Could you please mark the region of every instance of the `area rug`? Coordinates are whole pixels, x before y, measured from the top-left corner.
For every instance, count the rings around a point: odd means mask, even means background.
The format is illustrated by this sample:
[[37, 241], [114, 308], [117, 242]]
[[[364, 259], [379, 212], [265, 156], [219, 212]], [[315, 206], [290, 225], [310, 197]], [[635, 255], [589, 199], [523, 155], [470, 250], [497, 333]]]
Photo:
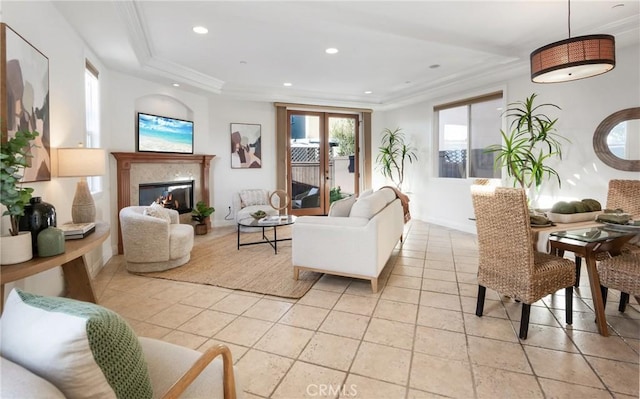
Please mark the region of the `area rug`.
[[[278, 242], [278, 253], [274, 254], [273, 248], [268, 243], [247, 246], [243, 246], [237, 249], [237, 236], [235, 232], [211, 240], [203, 239], [197, 240], [192, 251], [190, 261], [181, 267], [161, 272], [144, 273], [143, 276], [210, 285], [239, 290], [288, 298], [301, 298], [323, 274], [305, 271], [300, 272], [299, 280], [293, 280], [293, 267], [291, 261], [291, 241]], [[241, 243], [261, 241], [261, 233], [247, 233], [241, 232]], [[289, 238], [291, 233], [289, 227], [279, 227], [278, 232], [278, 238]], [[267, 236], [272, 237], [273, 232], [267, 232]]]

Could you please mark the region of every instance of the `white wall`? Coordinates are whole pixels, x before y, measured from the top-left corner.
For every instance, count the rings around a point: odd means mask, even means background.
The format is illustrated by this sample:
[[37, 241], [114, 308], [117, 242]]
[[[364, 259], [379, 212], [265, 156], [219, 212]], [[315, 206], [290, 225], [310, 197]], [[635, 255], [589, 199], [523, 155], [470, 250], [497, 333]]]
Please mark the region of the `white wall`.
[[[74, 178], [57, 178], [56, 156], [55, 147], [75, 147], [80, 142], [85, 142], [85, 124], [84, 81], [85, 59], [89, 59], [101, 72], [100, 79], [103, 83], [108, 83], [108, 72], [66, 22], [50, 2], [2, 2], [2, 20], [49, 58], [50, 133], [53, 174], [51, 181], [28, 183], [26, 185], [34, 188], [34, 196], [41, 196], [43, 200], [52, 204], [56, 209], [58, 225], [71, 220], [71, 205], [78, 180]], [[6, 295], [14, 285], [32, 292], [49, 295], [60, 295], [63, 291], [63, 281], [60, 267], [6, 286]], [[95, 274], [102, 263], [111, 257], [111, 249], [108, 243], [88, 256], [88, 260], [91, 272]], [[109, 220], [111, 210], [108, 202], [109, 187], [105, 185], [105, 192], [95, 196], [98, 220]], [[3, 217], [3, 232], [6, 228], [7, 217]], [[109, 142], [108, 136], [102, 145], [108, 148]]]
[[375, 146], [379, 141], [379, 132], [386, 127], [401, 126], [420, 148], [420, 163], [410, 168], [411, 182], [406, 185], [412, 192], [411, 212], [414, 218], [470, 232], [475, 232], [475, 224], [467, 218], [474, 216], [468, 189], [473, 179], [451, 179], [437, 178], [437, 155], [434, 149], [438, 146], [433, 134], [433, 106], [503, 88], [507, 103], [523, 100], [534, 92], [538, 94], [539, 102], [554, 103], [563, 109], [556, 114], [558, 118], [557, 131], [572, 142], [563, 146], [563, 161], [552, 164], [562, 179], [562, 189], [552, 182], [543, 185], [540, 206], [549, 206], [562, 199], [595, 198], [605, 206], [608, 180], [613, 179], [640, 179], [640, 173], [616, 170], [604, 164], [596, 157], [592, 143], [593, 134], [598, 124], [609, 115], [621, 109], [640, 106], [640, 76], [638, 72], [640, 53], [638, 46], [617, 49], [617, 67], [612, 71], [603, 75], [573, 82], [543, 85], [532, 83], [527, 75], [511, 79], [506, 82], [497, 82], [495, 86], [472, 88], [465, 92], [456, 93], [430, 101], [385, 112], [374, 119], [373, 128], [374, 156], [377, 152]]
[[[214, 225], [235, 223], [224, 219], [228, 214], [228, 209], [232, 204], [232, 195], [240, 190], [250, 188], [262, 188], [272, 191], [281, 187], [275, 187], [276, 178], [275, 119], [275, 107], [272, 103], [234, 100], [212, 94], [209, 98], [209, 114], [210, 128], [209, 135], [213, 153], [217, 156], [212, 162], [212, 204], [216, 210], [213, 220]], [[230, 127], [231, 123], [261, 124], [262, 168], [256, 169], [231, 169], [231, 158]]]

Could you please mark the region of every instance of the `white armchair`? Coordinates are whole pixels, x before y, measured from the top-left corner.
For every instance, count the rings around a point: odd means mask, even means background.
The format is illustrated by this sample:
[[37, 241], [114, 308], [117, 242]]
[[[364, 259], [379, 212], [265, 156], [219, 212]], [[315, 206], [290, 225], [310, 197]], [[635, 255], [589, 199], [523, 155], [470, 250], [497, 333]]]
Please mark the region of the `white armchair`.
[[204, 398], [233, 399], [242, 394], [242, 389], [237, 386], [231, 353], [227, 346], [219, 344], [202, 352], [151, 338], [139, 337], [127, 322], [118, 314], [99, 305], [66, 298], [41, 296], [14, 289], [9, 295], [0, 322], [0, 380], [0, 398], [127, 398], [144, 397], [163, 398]]
[[[260, 210], [264, 211], [266, 214], [275, 216], [279, 214], [279, 211], [271, 206], [269, 202], [269, 198], [270, 194], [268, 190], [264, 189], [249, 189], [245, 190], [242, 190], [233, 194], [232, 205], [236, 223], [240, 220], [246, 218], [250, 218], [252, 213], [254, 213]], [[273, 204], [275, 207], [279, 207], [279, 197], [275, 194], [273, 197]]]
[[180, 224], [178, 211], [162, 208], [155, 216], [151, 216], [151, 207], [139, 206], [130, 206], [121, 209], [119, 216], [122, 235], [124, 254], [127, 270], [134, 272], [150, 272], [161, 271], [181, 266], [189, 261], [194, 242], [194, 233], [193, 226], [188, 224]]

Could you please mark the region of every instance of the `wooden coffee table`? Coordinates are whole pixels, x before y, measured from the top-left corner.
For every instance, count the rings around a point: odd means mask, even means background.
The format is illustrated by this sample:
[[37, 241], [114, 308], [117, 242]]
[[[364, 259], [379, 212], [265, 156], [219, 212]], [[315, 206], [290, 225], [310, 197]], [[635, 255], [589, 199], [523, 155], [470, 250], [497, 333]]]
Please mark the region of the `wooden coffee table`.
[[[285, 238], [277, 239], [277, 228], [283, 226], [291, 225], [295, 223], [296, 216], [292, 215], [281, 215], [276, 217], [271, 217], [274, 219], [262, 219], [258, 220], [254, 218], [246, 218], [238, 221], [237, 238], [237, 249], [239, 250], [241, 246], [244, 246], [268, 243], [274, 249], [274, 253], [277, 254], [277, 243], [284, 241], [291, 241], [293, 238]], [[241, 227], [247, 227], [262, 228], [262, 240], [258, 241], [241, 243], [240, 239], [241, 231]], [[265, 228], [273, 228], [273, 239], [268, 238], [265, 233]]]

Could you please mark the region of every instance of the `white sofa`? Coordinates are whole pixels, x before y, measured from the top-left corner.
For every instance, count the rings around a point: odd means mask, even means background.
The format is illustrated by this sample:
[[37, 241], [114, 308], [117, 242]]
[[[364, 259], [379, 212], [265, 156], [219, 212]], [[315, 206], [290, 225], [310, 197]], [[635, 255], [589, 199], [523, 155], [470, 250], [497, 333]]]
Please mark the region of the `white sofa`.
[[194, 230], [191, 224], [180, 224], [178, 212], [169, 208], [160, 210], [160, 216], [164, 215], [168, 217], [150, 216], [152, 207], [138, 206], [130, 206], [121, 209], [119, 216], [122, 235], [124, 255], [127, 270], [134, 272], [150, 272], [163, 271], [183, 265], [189, 261], [194, 242]]
[[[373, 293], [377, 291], [378, 278], [398, 241], [402, 239], [404, 224], [404, 214], [400, 199], [396, 198], [395, 192], [387, 187], [367, 195], [361, 195], [354, 203], [352, 199], [339, 200], [333, 204], [328, 216], [299, 216], [293, 226], [292, 245], [292, 260], [294, 271], [294, 278], [298, 279], [300, 270], [306, 270], [370, 280]], [[350, 200], [354, 204], [349, 207]]]

